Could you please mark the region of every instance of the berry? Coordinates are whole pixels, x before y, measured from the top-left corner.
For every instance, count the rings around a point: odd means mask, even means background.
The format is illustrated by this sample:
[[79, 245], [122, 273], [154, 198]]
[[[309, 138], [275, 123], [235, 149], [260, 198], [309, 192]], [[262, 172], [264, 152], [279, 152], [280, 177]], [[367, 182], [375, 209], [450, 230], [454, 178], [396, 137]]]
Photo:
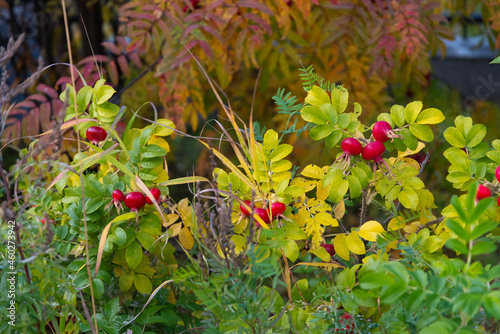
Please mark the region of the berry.
[[500, 181], [500, 166], [498, 166], [495, 173], [496, 178], [499, 183]]
[[124, 204], [132, 211], [136, 211], [144, 207], [146, 202], [145, 197], [142, 193], [138, 192], [132, 192], [128, 194], [127, 194], [124, 200]]
[[[351, 327], [353, 323], [353, 316], [347, 313], [345, 313], [340, 316], [339, 325], [344, 327], [339, 328], [341, 329], [339, 330], [343, 332], [341, 333], [354, 333], [354, 332], [351, 328]], [[338, 327], [335, 331], [339, 331]]]
[[117, 204], [120, 202], [124, 201], [124, 195], [122, 191], [118, 189], [115, 189], [112, 194], [112, 198], [116, 205]]
[[324, 248], [330, 255], [331, 256], [335, 255], [335, 253], [336, 253], [333, 245], [331, 244], [321, 244], [320, 246]]
[[286, 209], [286, 205], [280, 202], [274, 202], [276, 203], [272, 203], [270, 206], [271, 213], [273, 218], [279, 215], [283, 214]]
[[373, 136], [377, 141], [384, 142], [388, 141], [391, 138], [387, 135], [392, 129], [391, 125], [388, 122], [384, 121], [379, 121], [374, 124], [372, 131]]
[[[245, 216], [249, 216], [250, 214], [250, 212], [242, 205], [240, 205], [240, 209], [241, 211]], [[251, 206], [251, 201], [249, 200], [245, 200], [244, 203], [245, 203], [250, 206]]]
[[360, 143], [357, 139], [351, 137], [344, 139], [341, 143], [341, 147], [344, 152], [353, 156], [361, 154], [362, 150], [362, 147]]
[[479, 200], [490, 197], [491, 195], [491, 190], [486, 187], [482, 185], [479, 185], [476, 196], [476, 199]]
[[[161, 195], [161, 191], [157, 188], [151, 188], [150, 191], [155, 199], [158, 201]], [[154, 204], [153, 203], [148, 196], [144, 196], [145, 198], [145, 202], [150, 205]]]
[[45, 218], [41, 220], [41, 223], [44, 225], [46, 221]]
[[497, 200], [497, 205], [500, 206], [500, 196]]
[[385, 151], [385, 145], [380, 141], [375, 141], [368, 144], [363, 148], [362, 153], [362, 158], [367, 161], [374, 160], [380, 157]]
[[105, 130], [101, 127], [97, 126], [93, 126], [89, 128], [88, 128], [86, 132], [86, 139], [92, 142], [92, 144], [96, 145], [100, 142], [105, 140], [107, 136], [107, 134]]
[[[267, 210], [263, 208], [255, 208], [254, 211], [266, 224], [270, 224], [271, 223], [269, 215]], [[257, 221], [255, 226], [260, 227], [260, 225]]]

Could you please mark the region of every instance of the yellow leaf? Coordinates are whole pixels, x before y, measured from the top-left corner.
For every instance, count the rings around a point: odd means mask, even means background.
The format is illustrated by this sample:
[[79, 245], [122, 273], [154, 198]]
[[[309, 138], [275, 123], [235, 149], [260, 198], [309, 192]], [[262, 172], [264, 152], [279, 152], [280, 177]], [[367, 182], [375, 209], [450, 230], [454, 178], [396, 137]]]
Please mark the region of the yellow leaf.
[[344, 216], [345, 212], [345, 202], [342, 200], [335, 206], [334, 211], [334, 215], [336, 219], [340, 219]]
[[306, 180], [303, 178], [298, 177], [293, 179], [290, 184], [291, 186], [295, 185], [304, 188], [305, 192], [308, 192], [315, 188], [316, 184], [316, 182], [314, 181]]
[[388, 231], [393, 231], [398, 230], [404, 227], [405, 226], [404, 221], [405, 220], [401, 217], [395, 217], [390, 220], [390, 221], [387, 228]]
[[171, 120], [167, 119], [159, 119], [156, 121], [157, 125], [155, 127], [154, 131], [154, 135], [159, 136], [167, 136], [171, 135], [174, 131], [175, 127], [175, 125]]
[[323, 178], [324, 174], [324, 173], [320, 167], [315, 165], [307, 165], [301, 173], [303, 176], [311, 178], [320, 180]]
[[167, 141], [166, 141], [162, 138], [156, 135], [152, 135], [147, 144], [149, 145], [154, 144], [159, 146], [166, 150], [167, 153], [170, 152], [170, 147]]
[[323, 201], [327, 199], [330, 191], [330, 185], [325, 187], [322, 186], [322, 180], [317, 181], [317, 185], [316, 196], [318, 200], [323, 200]]
[[185, 227], [183, 228], [182, 228], [179, 234], [179, 240], [183, 247], [187, 249], [187, 250], [191, 250], [193, 248], [194, 244], [194, 239], [189, 229]]
[[310, 252], [311, 253], [319, 257], [322, 261], [329, 262], [330, 262], [331, 258], [330, 254], [322, 247], [318, 247], [315, 249], [311, 249]]
[[347, 261], [349, 261], [349, 250], [347, 246], [346, 239], [347, 238], [345, 234], [340, 234], [335, 237], [333, 241], [335, 250], [337, 255], [343, 259]]
[[[164, 222], [161, 223], [165, 226], [163, 227], [168, 227], [177, 221], [179, 217], [177, 214], [168, 214], [166, 217], [166, 223]], [[158, 217], [158, 214], [157, 215]]]
[[349, 250], [354, 253], [359, 255], [367, 253], [366, 252], [364, 242], [360, 239], [357, 233], [358, 232], [352, 231], [346, 238], [346, 243]]
[[177, 223], [171, 226], [168, 231], [169, 231], [169, 236], [173, 237], [178, 236], [182, 228], [182, 222], [179, 223]]
[[381, 224], [374, 220], [372, 220], [363, 224], [360, 228], [358, 233], [360, 237], [372, 242], [376, 241], [377, 235], [384, 232], [384, 229]]
[[421, 142], [418, 142], [417, 148], [415, 150], [411, 150], [408, 148], [403, 152], [398, 152], [398, 157], [406, 157], [414, 154], [417, 153], [422, 150], [425, 146], [425, 144]]
[[161, 183], [169, 180], [168, 172], [163, 169], [161, 170], [160, 170], [157, 177], [154, 181], [154, 183]]
[[318, 223], [324, 226], [334, 226], [334, 227], [338, 226], [338, 221], [331, 216], [331, 214], [325, 212], [321, 212], [316, 215], [315, 218], [316, 223]]
[[239, 254], [245, 250], [247, 245], [247, 239], [244, 237], [240, 235], [234, 235], [230, 238], [233, 243], [235, 247], [235, 253], [238, 254]]

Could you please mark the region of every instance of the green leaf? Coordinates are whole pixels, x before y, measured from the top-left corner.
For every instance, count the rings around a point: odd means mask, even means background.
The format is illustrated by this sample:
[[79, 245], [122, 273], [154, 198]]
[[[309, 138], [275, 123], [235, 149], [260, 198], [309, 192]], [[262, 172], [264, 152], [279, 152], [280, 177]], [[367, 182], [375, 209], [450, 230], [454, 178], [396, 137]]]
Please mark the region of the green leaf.
[[[302, 279], [298, 281], [297, 281], [295, 285], [293, 286], [292, 291], [292, 297], [293, 301], [302, 301], [302, 297], [304, 297], [305, 301], [305, 302], [309, 302], [311, 298], [311, 294], [309, 290], [308, 280], [306, 279]], [[300, 289], [300, 294], [299, 292]]]
[[480, 222], [479, 225], [474, 228], [471, 233], [470, 237], [473, 241], [474, 240], [480, 237], [484, 234], [489, 232], [498, 227], [498, 223], [495, 221], [490, 221], [492, 220], [488, 221]]
[[338, 144], [341, 139], [342, 139], [343, 135], [342, 131], [338, 130], [334, 130], [325, 140], [325, 145], [330, 148], [332, 148]]
[[448, 248], [458, 253], [459, 254], [468, 254], [468, 248], [464, 245], [465, 244], [457, 239], [448, 239], [445, 244]]
[[473, 255], [477, 255], [482, 254], [494, 252], [497, 248], [497, 246], [491, 242], [485, 241], [480, 241], [476, 243], [475, 243], [471, 250], [471, 254]]
[[149, 169], [153, 169], [163, 164], [163, 159], [160, 157], [157, 157], [153, 158], [146, 158], [141, 160], [140, 166], [143, 168]]
[[430, 142], [434, 141], [434, 135], [431, 128], [429, 126], [422, 124], [410, 124], [409, 129], [412, 134], [419, 139], [423, 141]]
[[115, 297], [117, 298], [114, 298], [108, 302], [106, 304], [104, 308], [104, 312], [107, 317], [110, 318], [114, 317], [120, 310], [121, 308], [119, 300], [119, 297]]
[[419, 199], [417, 194], [413, 189], [409, 188], [405, 188], [403, 187], [402, 191], [399, 193], [398, 198], [403, 206], [406, 208], [415, 210], [417, 207]]
[[332, 90], [331, 95], [331, 102], [337, 113], [343, 113], [346, 109], [348, 104], [349, 94], [347, 90], [345, 88], [341, 87], [337, 87]]
[[133, 269], [137, 267], [140, 263], [142, 259], [143, 255], [142, 247], [141, 246], [137, 241], [134, 241], [127, 247], [126, 252], [126, 260], [128, 264], [130, 269]]
[[289, 155], [292, 152], [293, 148], [294, 147], [288, 144], [281, 144], [271, 153], [270, 157], [272, 162], [274, 162], [282, 159]]
[[486, 297], [485, 297], [483, 305], [486, 312], [489, 314], [498, 321], [499, 319], [500, 321], [500, 291], [490, 291]]
[[141, 152], [141, 156], [144, 158], [148, 158], [161, 157], [165, 156], [167, 154], [166, 150], [159, 146], [155, 144], [151, 144], [144, 147]]
[[269, 152], [273, 150], [277, 147], [279, 143], [278, 134], [277, 132], [271, 129], [265, 132], [263, 144], [264, 148], [265, 149]]
[[418, 116], [416, 122], [420, 124], [437, 124], [442, 122], [445, 118], [442, 112], [439, 110], [435, 108], [430, 108], [423, 110]]
[[297, 259], [300, 251], [295, 241], [291, 240], [287, 240], [286, 242], [286, 246], [284, 247], [283, 248], [283, 252], [288, 259], [293, 262], [295, 262]]
[[86, 214], [88, 214], [92, 213], [96, 211], [102, 206], [104, 205], [104, 203], [103, 199], [97, 198], [91, 198], [86, 201], [86, 205], [85, 206], [86, 210]]
[[492, 206], [495, 201], [494, 199], [490, 197], [491, 198], [486, 198], [479, 201], [470, 213], [470, 222], [473, 222], [477, 220]]
[[390, 110], [390, 114], [392, 119], [394, 122], [398, 127], [402, 127], [404, 125], [405, 121], [405, 109], [403, 106], [399, 105], [393, 105]]
[[145, 294], [150, 294], [152, 290], [152, 284], [149, 278], [146, 276], [142, 274], [136, 274], [134, 278], [134, 285], [136, 288], [138, 292]]
[[407, 292], [407, 287], [405, 286], [407, 285], [402, 282], [395, 282], [387, 287], [381, 296], [381, 301], [386, 304], [392, 304], [396, 302], [401, 296]]
[[466, 146], [466, 140], [464, 136], [457, 128], [453, 127], [449, 127], [444, 131], [443, 135], [449, 144], [457, 148], [462, 148]]
[[459, 171], [461, 171], [470, 174], [470, 162], [468, 157], [466, 153], [460, 149], [458, 148], [453, 147], [448, 149], [443, 153], [443, 154], [446, 159]]
[[91, 86], [84, 86], [78, 91], [77, 96], [77, 102], [78, 110], [80, 111], [84, 111], [87, 107], [92, 97], [93, 89]]
[[335, 110], [333, 105], [328, 103], [321, 106], [320, 105], [320, 110], [323, 112], [324, 116], [330, 124], [336, 124], [338, 120], [338, 115], [336, 110]]
[[334, 128], [329, 124], [320, 124], [322, 125], [317, 125], [312, 129], [310, 130], [309, 135], [312, 139], [317, 141], [322, 139], [330, 135], [334, 130]]
[[414, 123], [418, 116], [422, 108], [422, 102], [420, 101], [415, 101], [408, 104], [405, 109], [405, 119], [408, 124]]
[[409, 312], [413, 313], [418, 311], [423, 302], [426, 298], [426, 295], [424, 291], [420, 290], [416, 290], [410, 294], [407, 301], [407, 305]]
[[408, 187], [416, 190], [424, 188], [425, 186], [422, 180], [417, 177], [413, 176], [406, 179], [402, 182], [402, 186], [404, 187]]
[[313, 86], [308, 92], [308, 94], [306, 98], [305, 97], [305, 102], [314, 106], [319, 107], [326, 103], [330, 103], [330, 99], [328, 95], [324, 90], [317, 86]]
[[[457, 213], [459, 217], [463, 222], [468, 223], [469, 223], [469, 217], [467, 213], [464, 210], [461, 203], [456, 195], [453, 195], [450, 201], [453, 207]], [[475, 195], [471, 195], [474, 196], [475, 198]]]
[[[333, 202], [339, 202], [344, 196], [347, 192], [349, 185], [348, 181], [343, 179], [342, 172], [338, 173], [338, 172], [324, 178], [323, 183], [325, 183], [325, 179], [330, 184], [329, 199]], [[323, 184], [323, 186], [327, 186], [329, 184]]]
[[466, 136], [472, 127], [473, 122], [471, 117], [465, 117], [461, 115], [460, 115], [456, 117], [454, 122], [457, 129], [465, 136]]
[[[417, 149], [418, 145], [418, 139], [412, 133], [407, 130], [403, 131], [402, 132], [403, 140], [404, 145], [411, 150], [413, 150]], [[407, 150], [406, 149], [402, 150], [403, 151]], [[399, 148], [397, 149], [401, 151]]]
[[136, 231], [136, 236], [141, 245], [143, 246], [145, 250], [149, 251], [151, 246], [153, 245], [156, 240], [156, 239], [149, 234], [142, 231], [138, 231], [137, 233]]
[[125, 231], [120, 227], [116, 227], [113, 233], [113, 234], [116, 238], [115, 243], [116, 244], [119, 246], [123, 246], [126, 242], [127, 236]]
[[119, 280], [119, 286], [120, 290], [124, 291], [128, 291], [131, 287], [133, 285], [135, 273], [132, 271], [124, 271], [120, 277]]
[[107, 85], [103, 85], [94, 90], [94, 99], [96, 104], [100, 105], [108, 101], [113, 95], [116, 91], [112, 87]]
[[455, 220], [451, 219], [447, 220], [446, 224], [451, 230], [454, 233], [463, 240], [468, 241], [470, 240], [469, 235], [466, 231], [461, 225], [460, 223]]
[[484, 138], [486, 136], [487, 130], [485, 126], [481, 124], [476, 124], [471, 128], [466, 137], [466, 146], [470, 147], [474, 147], [478, 145]]
[[385, 273], [377, 272], [373, 273], [371, 273], [367, 274], [360, 278], [360, 285], [362, 289], [369, 290], [374, 289], [386, 286], [394, 282], [394, 279], [390, 276]]
[[351, 199], [359, 197], [361, 195], [362, 191], [361, 185], [359, 181], [356, 177], [352, 175], [348, 175], [347, 178], [348, 183], [349, 187], [350, 197]]
[[104, 282], [100, 279], [98, 278], [94, 278], [92, 281], [93, 293], [95, 298], [99, 298], [103, 296], [104, 292]]
[[496, 64], [500, 63], [500, 56], [498, 56], [498, 57], [491, 61], [489, 64]]
[[175, 125], [171, 120], [167, 119], [158, 119], [155, 124], [153, 133], [154, 135], [162, 137], [171, 135], [174, 131], [175, 129]]
[[318, 107], [310, 106], [305, 106], [305, 107], [301, 109], [300, 114], [301, 112], [301, 116], [305, 121], [316, 124], [326, 124], [328, 120], [325, 115]]
[[351, 173], [353, 176], [357, 178], [361, 186], [361, 188], [365, 188], [367, 187], [369, 183], [369, 179], [368, 176], [365, 171], [361, 168], [356, 166], [357, 167], [352, 168]]

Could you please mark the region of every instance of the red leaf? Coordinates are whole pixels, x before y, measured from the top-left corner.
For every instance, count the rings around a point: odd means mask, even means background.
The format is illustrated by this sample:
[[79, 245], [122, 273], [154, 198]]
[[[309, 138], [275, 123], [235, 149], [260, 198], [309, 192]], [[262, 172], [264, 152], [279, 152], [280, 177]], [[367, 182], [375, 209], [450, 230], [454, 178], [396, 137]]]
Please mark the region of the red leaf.
[[48, 131], [50, 128], [51, 107], [51, 102], [45, 102], [40, 105], [40, 124], [42, 132]]
[[117, 47], [114, 43], [108, 42], [102, 42], [101, 45], [112, 52], [115, 55], [120, 55], [122, 53], [121, 49]]
[[130, 72], [126, 57], [123, 55], [122, 55], [118, 57], [117, 61], [119, 66], [121, 70], [128, 79], [130, 76]]
[[269, 8], [266, 4], [260, 2], [248, 0], [240, 0], [242, 1], [238, 1], [237, 6], [241, 7], [252, 8], [256, 9], [269, 15], [274, 15], [274, 14]]
[[39, 84], [36, 89], [37, 89], [37, 91], [41, 92], [47, 95], [51, 98], [58, 98], [58, 95], [55, 89], [45, 84]]
[[107, 65], [107, 69], [111, 82], [116, 85], [117, 83], [118, 85], [119, 78], [117, 68], [115, 61], [110, 61]]

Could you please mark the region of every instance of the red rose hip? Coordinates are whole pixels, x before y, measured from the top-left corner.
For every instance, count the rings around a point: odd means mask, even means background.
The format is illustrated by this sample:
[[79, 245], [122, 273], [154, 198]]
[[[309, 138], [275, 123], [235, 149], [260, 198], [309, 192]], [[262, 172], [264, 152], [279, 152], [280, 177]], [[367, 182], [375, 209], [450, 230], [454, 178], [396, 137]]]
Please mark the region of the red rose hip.
[[380, 157], [385, 151], [385, 145], [380, 141], [375, 141], [368, 144], [363, 148], [362, 153], [362, 158], [367, 161], [375, 160], [376, 159]]
[[490, 197], [491, 195], [491, 190], [486, 187], [482, 185], [479, 185], [476, 196], [476, 199], [479, 200]]
[[[240, 210], [245, 216], [249, 216], [250, 214], [250, 212], [242, 205], [240, 205]], [[245, 200], [244, 203], [245, 203], [249, 206], [251, 206], [251, 201], [249, 200]]]
[[496, 178], [499, 183], [500, 183], [500, 166], [498, 166], [495, 173]]
[[345, 139], [341, 142], [341, 147], [344, 152], [353, 156], [361, 154], [362, 150], [362, 146], [360, 142], [355, 138], [350, 137]]
[[132, 192], [128, 194], [127, 194], [124, 200], [124, 204], [132, 211], [136, 211], [144, 207], [146, 202], [145, 197], [142, 193], [138, 192]]
[[125, 198], [123, 192], [121, 190], [117, 189], [115, 189], [112, 194], [113, 201], [117, 204], [120, 202], [124, 201]]
[[384, 121], [379, 121], [374, 124], [372, 131], [373, 136], [377, 141], [384, 142], [388, 141], [391, 138], [387, 135], [393, 130], [391, 126], [388, 122]]
[[[267, 210], [263, 208], [255, 208], [254, 211], [266, 224], [270, 224], [271, 223], [269, 215]], [[257, 221], [255, 226], [260, 227], [260, 225]]]
[[97, 126], [93, 126], [89, 128], [88, 128], [86, 132], [86, 139], [92, 142], [92, 144], [96, 145], [100, 142], [105, 140], [107, 136], [107, 132], [101, 127]]
[[[156, 200], [157, 201], [159, 200], [161, 195], [161, 191], [157, 188], [153, 188], [149, 190], [151, 192], [153, 196]], [[154, 204], [153, 203], [148, 196], [145, 196], [145, 202], [150, 205]]]
[[286, 205], [280, 202], [274, 202], [276, 203], [272, 203], [270, 206], [271, 213], [273, 218], [284, 213], [286, 209]]
[[330, 255], [331, 256], [335, 255], [335, 253], [336, 253], [333, 245], [331, 244], [321, 244], [320, 246], [324, 248]]

